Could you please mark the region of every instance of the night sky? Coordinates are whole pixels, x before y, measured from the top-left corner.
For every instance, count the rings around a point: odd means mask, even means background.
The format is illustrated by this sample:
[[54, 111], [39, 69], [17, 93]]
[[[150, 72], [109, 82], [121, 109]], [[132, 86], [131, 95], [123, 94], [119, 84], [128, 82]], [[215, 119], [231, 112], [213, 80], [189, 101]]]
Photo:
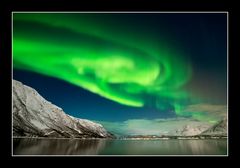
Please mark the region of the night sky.
[[35, 89], [47, 100], [60, 107], [67, 113], [73, 116], [97, 121], [118, 122], [136, 119], [152, 120], [185, 117], [200, 120], [209, 119], [209, 113], [200, 109], [196, 112], [184, 111], [188, 106], [196, 104], [217, 105], [227, 105], [227, 13], [107, 13], [103, 14], [97, 13], [50, 13], [46, 14], [40, 13], [13, 13], [13, 78]]

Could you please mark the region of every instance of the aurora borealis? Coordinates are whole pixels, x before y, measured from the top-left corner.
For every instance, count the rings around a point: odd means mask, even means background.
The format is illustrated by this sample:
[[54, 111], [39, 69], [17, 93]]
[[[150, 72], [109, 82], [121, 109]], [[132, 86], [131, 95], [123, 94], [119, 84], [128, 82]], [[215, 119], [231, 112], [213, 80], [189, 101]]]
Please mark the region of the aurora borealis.
[[[182, 85], [186, 83], [190, 75], [190, 65], [183, 60], [175, 53], [168, 51], [159, 44], [159, 48], [156, 48], [154, 52], [146, 47], [140, 49], [137, 42], [134, 47], [128, 44], [129, 37], [125, 37], [124, 42], [117, 44], [118, 40], [108, 39], [108, 35], [103, 34], [101, 38], [91, 32], [100, 31], [97, 27], [87, 31], [81, 28], [85, 26], [83, 20], [81, 25], [71, 24], [67, 18], [58, 19], [56, 24], [52, 24], [58, 18], [54, 18], [50, 15], [44, 16], [45, 20], [37, 19], [42, 16], [29, 18], [19, 13], [20, 17], [16, 17], [16, 22], [22, 20], [39, 24], [40, 23], [44, 25], [45, 29], [40, 26], [34, 28], [30, 30], [19, 28], [17, 22], [14, 31], [14, 66], [21, 69], [27, 66], [29, 70], [55, 77], [65, 80], [71, 83], [82, 87], [92, 92], [114, 101], [127, 105], [139, 107], [145, 104], [143, 95], [147, 94], [159, 97], [165, 97], [169, 99], [179, 99], [187, 95], [179, 89]], [[48, 37], [48, 31], [54, 31], [54, 29], [61, 29]], [[73, 19], [72, 23], [78, 23], [78, 18], [74, 21]], [[150, 43], [155, 43], [150, 40], [145, 39]], [[109, 32], [112, 29], [110, 25]], [[64, 42], [60, 39], [63, 38]]]
[[[138, 109], [148, 107], [160, 112], [173, 111], [176, 116], [191, 117], [201, 120], [209, 119], [206, 112], [202, 111], [193, 112], [189, 111], [183, 111], [189, 104], [196, 103], [212, 103], [208, 98], [196, 93], [205, 93], [204, 89], [199, 87], [198, 77], [203, 74], [201, 68], [205, 70], [209, 69], [208, 75], [219, 71], [220, 66], [215, 65], [215, 69], [212, 71], [206, 60], [204, 65], [199, 61], [203, 56], [198, 58], [191, 51], [195, 47], [189, 47], [181, 40], [180, 35], [176, 35], [179, 28], [182, 33], [185, 30], [172, 24], [174, 16], [167, 16], [167, 14], [131, 13], [24, 13], [14, 13], [13, 18], [13, 65], [14, 71], [24, 71], [33, 73], [37, 75], [42, 75], [48, 78], [55, 78], [61, 80], [97, 95], [99, 99], [104, 98], [124, 106]], [[194, 68], [197, 62], [204, 66], [200, 68]], [[186, 32], [189, 36], [197, 34], [199, 32]], [[224, 74], [218, 79], [226, 80]], [[96, 107], [100, 112], [94, 111], [101, 114], [101, 107]], [[211, 80], [217, 78], [215, 74]], [[126, 111], [124, 115], [131, 113]], [[225, 71], [224, 67], [220, 72]], [[107, 113], [114, 113], [115, 110]], [[173, 28], [169, 29], [170, 24]], [[201, 39], [195, 39], [197, 42]], [[204, 19], [197, 16], [196, 18]], [[83, 99], [78, 101], [84, 101], [84, 96]]]

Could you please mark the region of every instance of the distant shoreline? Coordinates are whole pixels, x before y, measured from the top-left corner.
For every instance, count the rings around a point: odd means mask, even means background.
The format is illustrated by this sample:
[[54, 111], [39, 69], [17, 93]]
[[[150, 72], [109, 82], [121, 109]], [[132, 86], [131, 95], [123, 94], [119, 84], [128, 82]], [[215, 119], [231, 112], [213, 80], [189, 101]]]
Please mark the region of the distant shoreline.
[[162, 139], [166, 140], [171, 139], [226, 139], [229, 137], [225, 135], [202, 135], [186, 136], [166, 136], [168, 135], [162, 136], [148, 136], [138, 135], [136, 136], [130, 136], [119, 138], [122, 139], [146, 139], [144, 140], [151, 139], [158, 139], [162, 140]]
[[175, 137], [176, 136], [172, 137], [155, 137], [151, 138], [145, 137], [122, 137], [113, 139], [111, 138], [65, 138], [43, 137], [12, 137], [12, 139], [60, 139], [77, 140], [77, 139], [80, 140], [174, 140], [172, 139], [179, 140], [193, 140], [216, 139], [226, 139], [229, 137], [225, 136], [201, 136], [197, 137], [191, 136], [184, 136], [186, 137], [181, 136]]
[[121, 138], [118, 140], [203, 140], [207, 139], [205, 140], [212, 139], [227, 139], [227, 137], [215, 137], [201, 138], [197, 138], [183, 137], [179, 137], [177, 138]]
[[74, 138], [76, 137], [72, 138], [66, 138], [52, 137], [12, 137], [12, 139], [72, 139], [87, 140], [94, 140], [109, 139], [113, 139], [111, 138]]

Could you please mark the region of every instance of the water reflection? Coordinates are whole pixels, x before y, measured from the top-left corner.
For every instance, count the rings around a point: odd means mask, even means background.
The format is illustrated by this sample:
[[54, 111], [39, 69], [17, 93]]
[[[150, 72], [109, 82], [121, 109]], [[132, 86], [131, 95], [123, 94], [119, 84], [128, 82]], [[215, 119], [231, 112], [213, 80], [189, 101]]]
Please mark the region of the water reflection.
[[105, 141], [96, 139], [94, 140], [89, 140], [69, 139], [35, 139], [26, 138], [22, 139], [14, 139], [13, 143], [13, 147], [14, 151], [13, 150], [14, 155], [20, 155], [18, 154], [29, 155], [94, 155], [100, 152], [98, 151], [102, 149], [103, 149], [105, 145]]
[[14, 139], [13, 144], [13, 154], [16, 155], [227, 155], [227, 141], [224, 139], [217, 140], [211, 139], [213, 140], [103, 140], [97, 139], [91, 140], [69, 139]]
[[[104, 151], [103, 150], [101, 154], [110, 154], [129, 155], [226, 155], [227, 153], [227, 141], [222, 139], [223, 140], [139, 140], [113, 141], [112, 145], [111, 143], [111, 148], [105, 148]], [[108, 146], [108, 142], [107, 141], [106, 146]]]

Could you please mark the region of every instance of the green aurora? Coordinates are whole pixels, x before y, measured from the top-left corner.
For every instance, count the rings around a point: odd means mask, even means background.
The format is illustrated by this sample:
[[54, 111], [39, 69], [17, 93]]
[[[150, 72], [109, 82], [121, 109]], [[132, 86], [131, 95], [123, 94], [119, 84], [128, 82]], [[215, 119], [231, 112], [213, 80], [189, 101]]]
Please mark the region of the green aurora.
[[[170, 106], [175, 108], [176, 115], [191, 116], [191, 113], [186, 114], [180, 110], [183, 101], [189, 97], [189, 93], [184, 88], [190, 79], [192, 74], [191, 65], [184, 54], [178, 47], [170, 42], [171, 38], [167, 39], [162, 31], [162, 39], [155, 37], [154, 32], [137, 29], [130, 24], [123, 25], [121, 21], [115, 21], [113, 15], [101, 14], [66, 14], [54, 13], [50, 14], [42, 13], [43, 14], [35, 13], [30, 14], [24, 13], [14, 13], [13, 18], [13, 64], [14, 68], [38, 73], [63, 80], [97, 94], [103, 97], [127, 106], [141, 107], [147, 104], [149, 97], [154, 97], [155, 101], [153, 105], [162, 111]], [[202, 113], [193, 113], [198, 118], [203, 118]]]

